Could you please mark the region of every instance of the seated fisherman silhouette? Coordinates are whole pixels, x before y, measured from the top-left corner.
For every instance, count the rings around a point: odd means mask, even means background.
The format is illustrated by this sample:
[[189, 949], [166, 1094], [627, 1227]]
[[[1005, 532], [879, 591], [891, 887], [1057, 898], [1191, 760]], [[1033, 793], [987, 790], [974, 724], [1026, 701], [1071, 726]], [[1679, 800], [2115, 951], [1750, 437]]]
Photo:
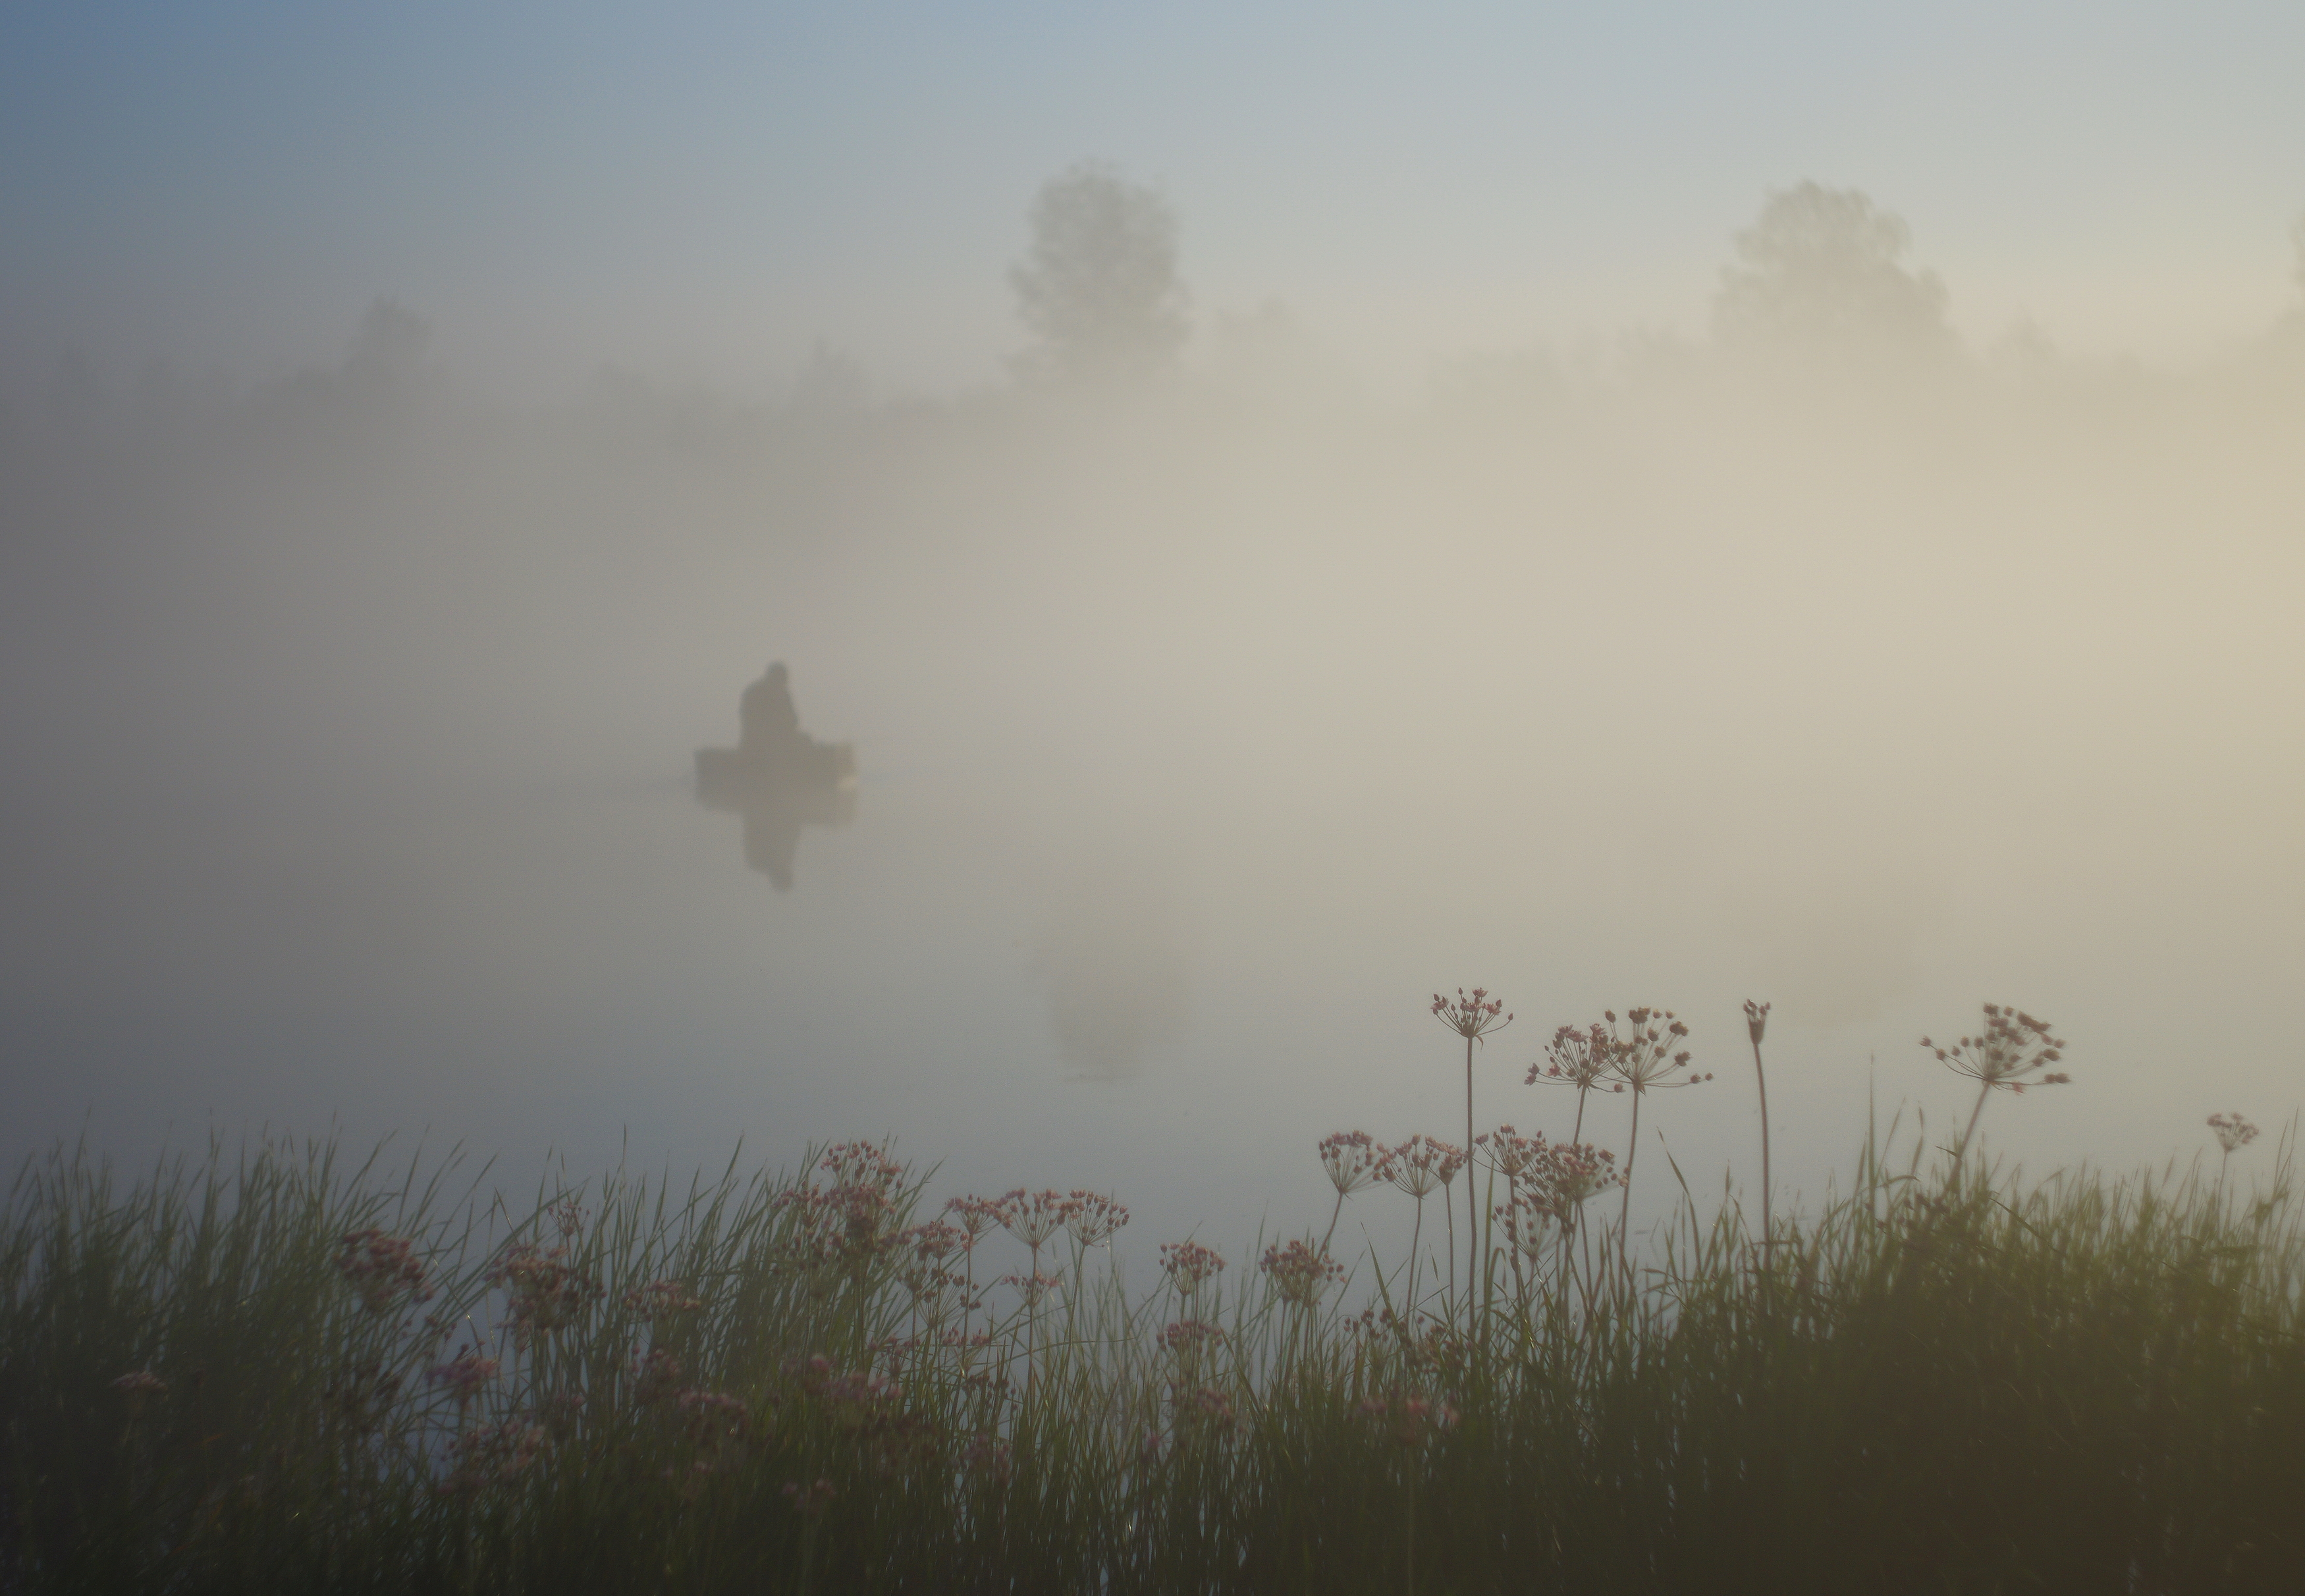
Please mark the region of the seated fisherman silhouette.
[[704, 806], [744, 817], [746, 864], [769, 876], [778, 891], [790, 890], [800, 830], [804, 824], [841, 825], [854, 816], [855, 778], [854, 751], [850, 744], [821, 743], [801, 732], [785, 665], [778, 661], [744, 690], [740, 701], [740, 738], [736, 749], [701, 749], [696, 753], [697, 795]]
[[787, 669], [781, 661], [771, 664], [761, 679], [748, 685], [740, 700], [740, 752], [764, 753], [771, 748], [785, 748], [800, 738], [798, 716], [790, 693]]

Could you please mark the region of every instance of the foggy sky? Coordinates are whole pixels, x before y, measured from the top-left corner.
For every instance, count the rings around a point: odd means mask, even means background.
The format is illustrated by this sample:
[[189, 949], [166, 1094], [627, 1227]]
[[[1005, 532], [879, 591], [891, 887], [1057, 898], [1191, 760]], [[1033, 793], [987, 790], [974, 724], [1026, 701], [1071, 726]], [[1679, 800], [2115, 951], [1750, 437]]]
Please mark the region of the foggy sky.
[[1699, 332], [1719, 248], [1767, 188], [1805, 177], [1865, 189], [1909, 218], [1958, 293], [1955, 323], [1979, 343], [2029, 316], [2071, 349], [2194, 358], [2263, 325], [2284, 295], [2286, 225], [2305, 200], [2305, 113], [2293, 91], [2305, 20], [2282, 0], [1909, 7], [1803, 1], [1735, 10], [1673, 2], [1569, 13], [1481, 5], [1114, 8], [1059, 5], [621, 8], [213, 5], [193, 13], [13, 4], [0, 19], [0, 375], [12, 388], [74, 343], [121, 374], [157, 354], [193, 373], [219, 362], [246, 380], [327, 358], [348, 316], [384, 292], [455, 329], [471, 378], [549, 393], [604, 361], [757, 394], [779, 390], [816, 338], [830, 338], [906, 386], [970, 385], [993, 373], [1011, 335], [1000, 284], [1025, 200], [1050, 170], [1088, 154], [1164, 183], [1187, 215], [1193, 283], [1203, 308], [1250, 311], [1276, 294], [1387, 382], [1415, 378], [1432, 354], [1652, 325]]

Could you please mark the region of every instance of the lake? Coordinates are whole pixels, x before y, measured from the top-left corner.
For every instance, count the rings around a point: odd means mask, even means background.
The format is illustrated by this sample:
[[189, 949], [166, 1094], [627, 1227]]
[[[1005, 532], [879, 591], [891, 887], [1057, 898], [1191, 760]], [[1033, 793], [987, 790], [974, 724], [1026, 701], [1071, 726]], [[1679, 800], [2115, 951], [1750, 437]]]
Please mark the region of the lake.
[[[731, 413], [700, 429], [596, 406], [518, 415], [444, 401], [394, 421], [236, 415], [163, 437], [15, 445], [2, 713], [9, 744], [0, 1006], [12, 1159], [81, 1134], [126, 1159], [265, 1131], [472, 1151], [521, 1191], [554, 1154], [577, 1176], [622, 1159], [679, 1172], [865, 1136], [940, 1167], [933, 1192], [1092, 1186], [1133, 1206], [1138, 1245], [1195, 1233], [1229, 1246], [1327, 1220], [1314, 1142], [1333, 1130], [1463, 1136], [1463, 1049], [1427, 1011], [1435, 991], [1493, 988], [1518, 1016], [1476, 1060], [1479, 1119], [1565, 1135], [1574, 1099], [1520, 1082], [1554, 1027], [1642, 1002], [1678, 1010], [1708, 1082], [1646, 1110], [1637, 1197], [1665, 1200], [1669, 1151], [1701, 1198], [1757, 1174], [1758, 1123], [1740, 1002], [1775, 1002], [1768, 1053], [1781, 1211], [1851, 1163], [1870, 1099], [1945, 1124], [1969, 1099], [1916, 1040], [1967, 1028], [1988, 998], [2053, 1017], [2075, 1083], [1990, 1107], [1990, 1145], [2029, 1167], [2195, 1156], [2213, 1110], [2286, 1124], [2300, 1101], [2290, 997], [2305, 946], [2297, 628], [2305, 490], [2273, 433], [1978, 392], [1854, 420], [1667, 395], [1540, 416], [1461, 417], [1362, 403], [1283, 410], [1188, 395], [1078, 412], [993, 397], [825, 418]], [[735, 742], [738, 692], [784, 660], [805, 730], [855, 749], [854, 819], [801, 829], [787, 891], [745, 865], [739, 819], [695, 801], [693, 751]], [[1408, 1201], [1373, 1193], [1349, 1211], [1396, 1235]], [[1592, 1105], [1587, 1137], [1623, 1147], [1623, 1099]]]

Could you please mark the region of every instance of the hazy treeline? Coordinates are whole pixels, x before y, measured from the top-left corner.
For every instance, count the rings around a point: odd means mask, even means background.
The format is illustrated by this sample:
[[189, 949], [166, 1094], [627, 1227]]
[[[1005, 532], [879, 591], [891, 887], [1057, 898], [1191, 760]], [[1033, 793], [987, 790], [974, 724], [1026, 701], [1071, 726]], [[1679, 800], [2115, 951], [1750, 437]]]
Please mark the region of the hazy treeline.
[[[2295, 399], [2305, 344], [2305, 303], [2291, 310], [2258, 336], [2182, 370], [2150, 370], [2131, 359], [2067, 356], [2028, 318], [1979, 349], [1965, 345], [1948, 319], [1953, 289], [1916, 259], [1909, 227], [1862, 192], [1806, 183], [1770, 193], [1752, 225], [1731, 239], [1702, 337], [1637, 328], [1609, 338], [1589, 333], [1566, 350], [1504, 334], [1500, 349], [1435, 352], [1425, 393], [1406, 409], [1509, 413], [1538, 406], [1579, 409], [1697, 384], [1796, 395], [1874, 396], [1971, 383], [2019, 391], [2036, 407], [2132, 406], [2204, 392], [2241, 406]], [[1255, 310], [1196, 314], [1181, 259], [1180, 218], [1166, 195], [1092, 162], [1052, 177], [1030, 208], [1026, 248], [1009, 275], [1016, 315], [1027, 341], [1004, 376], [974, 394], [881, 394], [857, 359], [821, 341], [773, 402], [735, 398], [700, 384], [670, 388], [609, 366], [564, 408], [573, 416], [686, 449], [751, 445], [797, 428], [819, 434], [872, 417], [989, 403], [1055, 386], [1079, 402], [1086, 390], [1168, 380], [1204, 401], [1252, 395], [1266, 407], [1350, 397], [1351, 330], [1307, 328], [1277, 299]], [[307, 437], [334, 428], [387, 425], [456, 398], [457, 361], [417, 311], [387, 295], [370, 305], [340, 360], [249, 385], [216, 368], [188, 374], [161, 356], [108, 350], [115, 369], [72, 345], [43, 371], [21, 369], [0, 381], [0, 438], [24, 454], [96, 438], [154, 446], [191, 427], [209, 444], [221, 425], [234, 436]], [[2305, 221], [2296, 230], [2299, 287], [2305, 291]]]

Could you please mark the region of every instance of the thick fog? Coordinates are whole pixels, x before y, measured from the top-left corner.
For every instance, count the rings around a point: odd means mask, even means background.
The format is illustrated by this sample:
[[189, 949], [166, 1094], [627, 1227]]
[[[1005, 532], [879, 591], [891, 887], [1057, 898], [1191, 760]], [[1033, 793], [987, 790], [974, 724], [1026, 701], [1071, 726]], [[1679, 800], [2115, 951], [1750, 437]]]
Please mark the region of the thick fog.
[[[1477, 1060], [1479, 1119], [1564, 1134], [1575, 1101], [1521, 1081], [1554, 1028], [1642, 1003], [1676, 1008], [1712, 1081], [1643, 1116], [1695, 1184], [1756, 1178], [1758, 1127], [1739, 1003], [1768, 999], [1778, 1176], [1812, 1205], [1856, 1151], [1870, 1102], [1942, 1125], [1969, 1099], [1916, 1039], [1963, 1029], [1989, 998], [2052, 1018], [2075, 1082], [1990, 1105], [1989, 1145], [2028, 1167], [2194, 1156], [2213, 1110], [2284, 1124], [2301, 1101], [2293, 996], [2304, 947], [2305, 307], [2182, 361], [2065, 353], [2037, 331], [1963, 339], [1927, 243], [1857, 191], [1788, 183], [1717, 246], [1701, 326], [1436, 351], [1413, 382], [1368, 382], [1354, 327], [1195, 304], [1188, 200], [1093, 166], [1062, 172], [1013, 218], [1013, 361], [966, 382], [907, 386], [828, 346], [759, 392], [601, 372], [543, 399], [507, 398], [447, 318], [381, 298], [293, 374], [208, 380], [80, 353], [13, 371], [0, 422], [1, 1049], [9, 1157], [80, 1135], [128, 1156], [265, 1129], [469, 1146], [525, 1177], [549, 1149], [571, 1167], [795, 1158], [811, 1141], [892, 1135], [949, 1190], [1083, 1185], [1114, 1191], [1160, 1234], [1238, 1237], [1325, 1217], [1313, 1142], [1331, 1131], [1462, 1135], [1462, 1046], [1426, 1012], [1433, 993], [1486, 986], [1518, 1015]], [[737, 745], [739, 693], [781, 661], [806, 737], [853, 747], [855, 785], [764, 817], [749, 866], [745, 817], [699, 802], [695, 751]], [[1587, 1136], [1621, 1146], [1623, 1100], [1595, 1105]]]

